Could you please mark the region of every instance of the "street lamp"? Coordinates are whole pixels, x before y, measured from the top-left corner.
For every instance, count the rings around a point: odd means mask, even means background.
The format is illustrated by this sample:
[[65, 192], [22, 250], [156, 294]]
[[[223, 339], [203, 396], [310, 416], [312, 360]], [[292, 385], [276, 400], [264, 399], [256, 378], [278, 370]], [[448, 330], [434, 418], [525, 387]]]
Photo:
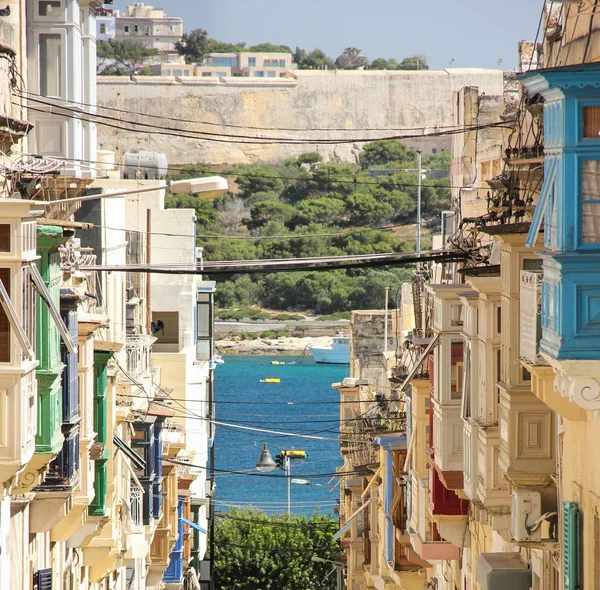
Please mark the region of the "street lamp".
[[334, 564], [334, 568], [326, 575], [324, 581], [336, 571], [336, 584], [337, 590], [342, 590], [344, 587], [344, 575], [345, 563], [343, 562], [326, 559], [318, 556], [313, 555], [310, 560], [314, 563], [329, 563]]
[[274, 461], [267, 446], [265, 442], [260, 457], [256, 465], [256, 469], [261, 472], [270, 472], [279, 468], [284, 470], [287, 481], [287, 509], [288, 519], [291, 515], [291, 490], [290, 467], [290, 458], [287, 454], [283, 454], [282, 460], [283, 464], [281, 465]]

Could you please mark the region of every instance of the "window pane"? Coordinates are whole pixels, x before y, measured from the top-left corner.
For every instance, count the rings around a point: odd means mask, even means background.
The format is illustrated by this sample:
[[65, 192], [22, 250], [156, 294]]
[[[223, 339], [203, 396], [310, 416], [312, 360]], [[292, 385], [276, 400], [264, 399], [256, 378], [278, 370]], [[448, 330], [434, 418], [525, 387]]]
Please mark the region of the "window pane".
[[210, 306], [205, 304], [197, 304], [197, 334], [198, 338], [206, 338], [211, 335]]
[[600, 138], [600, 106], [583, 107], [583, 138]]
[[210, 360], [212, 356], [212, 340], [198, 340], [196, 344], [196, 356], [197, 360]]
[[40, 60], [39, 66], [40, 78], [40, 93], [45, 96], [61, 96], [62, 92], [62, 85], [61, 81], [62, 71], [61, 57], [62, 49], [62, 42], [60, 34], [39, 34]]
[[0, 252], [10, 252], [11, 248], [11, 230], [10, 232], [11, 226], [8, 224], [0, 224]]
[[586, 160], [583, 164], [582, 193], [582, 200], [600, 200], [600, 160]]
[[582, 205], [582, 239], [583, 243], [600, 243], [600, 203], [588, 203]]
[[61, 15], [62, 11], [61, 2], [60, 0], [40, 0], [39, 5], [39, 16], [57, 17]]
[[[10, 362], [11, 344], [11, 334], [10, 323], [7, 316], [2, 308], [0, 306], [0, 362]], [[9, 269], [3, 268], [5, 269], [0, 269], [0, 279], [9, 295], [11, 294], [11, 286], [10, 281], [11, 277]]]

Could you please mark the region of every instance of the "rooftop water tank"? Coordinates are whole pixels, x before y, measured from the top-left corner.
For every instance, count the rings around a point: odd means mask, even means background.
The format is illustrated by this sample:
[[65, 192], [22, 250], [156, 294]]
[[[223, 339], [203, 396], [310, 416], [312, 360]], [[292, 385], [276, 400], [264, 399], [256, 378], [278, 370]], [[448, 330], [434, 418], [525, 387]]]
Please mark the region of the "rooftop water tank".
[[152, 152], [144, 150], [133, 150], [125, 153], [123, 161], [123, 177], [126, 179], [136, 179], [157, 180], [166, 178], [168, 170], [168, 161], [165, 153]]

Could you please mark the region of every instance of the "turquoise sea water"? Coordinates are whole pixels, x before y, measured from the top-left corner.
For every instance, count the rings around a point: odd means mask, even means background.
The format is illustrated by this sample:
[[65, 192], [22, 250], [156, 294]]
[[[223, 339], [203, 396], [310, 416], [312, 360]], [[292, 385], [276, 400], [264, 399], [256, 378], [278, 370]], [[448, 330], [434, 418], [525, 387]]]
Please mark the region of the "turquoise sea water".
[[[316, 440], [238, 429], [218, 424], [215, 442], [215, 467], [219, 469], [250, 472], [247, 476], [216, 472], [216, 494], [217, 510], [225, 510], [228, 504], [241, 505], [251, 504], [270, 513], [285, 513], [287, 497], [285, 477], [256, 476], [255, 465], [259, 458], [264, 442], [268, 443], [273, 458], [284, 449], [295, 448], [304, 450], [309, 454], [305, 460], [291, 460], [291, 477], [309, 480], [322, 486], [291, 484], [292, 513], [310, 515], [317, 509], [329, 515], [338, 504], [339, 488], [330, 493], [329, 476], [311, 477], [323, 474], [333, 474], [341, 462], [337, 437], [339, 433], [339, 392], [330, 386], [348, 375], [348, 365], [317, 365], [311, 360], [295, 365], [271, 365], [270, 360], [278, 360], [288, 363], [295, 360], [291, 357], [255, 355], [251, 356], [225, 356], [225, 364], [216, 368], [215, 389], [217, 420], [248, 427], [322, 436], [333, 440]], [[260, 383], [267, 377], [280, 378], [280, 384]], [[277, 470], [272, 475], [283, 476], [283, 471]]]

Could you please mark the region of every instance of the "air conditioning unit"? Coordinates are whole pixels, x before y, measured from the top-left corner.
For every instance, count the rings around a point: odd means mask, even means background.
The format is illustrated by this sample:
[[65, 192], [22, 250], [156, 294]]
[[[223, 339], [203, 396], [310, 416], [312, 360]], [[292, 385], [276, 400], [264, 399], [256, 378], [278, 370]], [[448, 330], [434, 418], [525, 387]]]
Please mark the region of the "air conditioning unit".
[[518, 543], [525, 542], [537, 542], [541, 541], [541, 529], [539, 520], [541, 516], [541, 497], [540, 493], [534, 490], [524, 489], [515, 489], [512, 491], [511, 508], [511, 533], [514, 541]]

